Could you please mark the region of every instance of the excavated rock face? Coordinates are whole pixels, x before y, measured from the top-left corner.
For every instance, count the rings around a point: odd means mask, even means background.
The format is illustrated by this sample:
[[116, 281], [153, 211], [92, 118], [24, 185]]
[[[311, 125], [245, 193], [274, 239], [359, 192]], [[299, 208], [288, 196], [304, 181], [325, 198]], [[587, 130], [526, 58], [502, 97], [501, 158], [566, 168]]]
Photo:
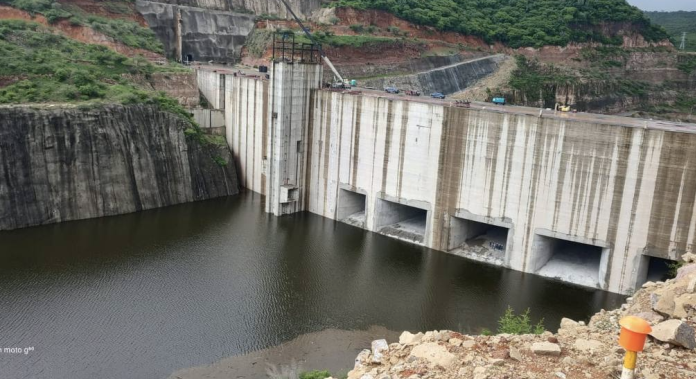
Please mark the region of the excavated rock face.
[[146, 20], [149, 26], [163, 43], [168, 58], [178, 59], [176, 52], [177, 39], [176, 32], [177, 11], [181, 11], [181, 27], [182, 53], [184, 57], [190, 55], [194, 61], [234, 62], [238, 60], [247, 37], [254, 26], [254, 15], [168, 4], [156, 2], [137, 0], [136, 7]]
[[386, 87], [395, 87], [404, 90], [408, 89], [421, 91], [423, 94], [428, 95], [435, 92], [439, 92], [447, 95], [461, 91], [467, 88], [478, 80], [491, 74], [498, 68], [500, 63], [506, 58], [502, 55], [493, 55], [434, 69], [416, 74], [373, 79], [366, 80], [361, 84], [367, 87], [372, 87], [380, 89]]
[[[184, 131], [190, 125], [179, 117], [152, 106], [107, 106], [90, 109], [69, 108], [33, 109], [26, 107], [0, 107], [0, 230], [5, 230], [64, 221], [115, 215], [199, 200], [238, 194], [238, 185], [234, 162], [227, 148], [201, 143], [185, 136]], [[225, 160], [229, 164], [220, 166], [213, 158]]]
[[[154, 0], [154, 2], [213, 10], [226, 11], [251, 12], [257, 15], [265, 14], [283, 17], [291, 17], [280, 0]], [[321, 7], [321, 0], [287, 0], [288, 3], [299, 17], [306, 18], [315, 10]]]

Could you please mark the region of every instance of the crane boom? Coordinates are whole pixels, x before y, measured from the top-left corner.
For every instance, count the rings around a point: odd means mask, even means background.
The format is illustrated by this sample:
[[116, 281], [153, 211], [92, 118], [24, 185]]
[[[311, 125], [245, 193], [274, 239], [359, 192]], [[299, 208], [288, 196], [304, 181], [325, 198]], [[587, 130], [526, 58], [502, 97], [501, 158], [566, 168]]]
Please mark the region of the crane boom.
[[344, 80], [338, 72], [323, 50], [321, 46], [304, 25], [299, 18], [294, 12], [286, 0], [280, 0], [285, 6], [289, 12], [302, 29], [305, 34], [310, 40], [312, 43], [318, 47], [321, 57], [333, 73], [337, 81], [343, 84]]

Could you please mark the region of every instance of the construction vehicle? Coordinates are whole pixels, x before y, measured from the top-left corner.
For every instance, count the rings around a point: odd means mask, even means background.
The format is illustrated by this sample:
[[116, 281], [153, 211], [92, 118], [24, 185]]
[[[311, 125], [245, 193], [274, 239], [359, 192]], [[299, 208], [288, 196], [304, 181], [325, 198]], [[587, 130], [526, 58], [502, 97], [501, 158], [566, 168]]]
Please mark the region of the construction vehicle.
[[571, 106], [567, 105], [563, 105], [556, 103], [556, 109], [557, 111], [566, 112], [570, 112], [571, 110]]
[[329, 68], [330, 68], [334, 75], [334, 80], [330, 87], [335, 88], [345, 88], [350, 89], [353, 82], [357, 85], [357, 81], [353, 81], [345, 80], [343, 78], [336, 69], [323, 50], [322, 47], [312, 35], [307, 27], [304, 26], [304, 25], [289, 5], [286, 0], [279, 0], [284, 4], [288, 11], [293, 17], [298, 24], [302, 29], [305, 34], [310, 40], [319, 49], [320, 55], [323, 60]]
[[498, 105], [505, 105], [506, 103], [506, 102], [505, 98], [501, 97], [495, 97], [492, 99], [492, 103]]

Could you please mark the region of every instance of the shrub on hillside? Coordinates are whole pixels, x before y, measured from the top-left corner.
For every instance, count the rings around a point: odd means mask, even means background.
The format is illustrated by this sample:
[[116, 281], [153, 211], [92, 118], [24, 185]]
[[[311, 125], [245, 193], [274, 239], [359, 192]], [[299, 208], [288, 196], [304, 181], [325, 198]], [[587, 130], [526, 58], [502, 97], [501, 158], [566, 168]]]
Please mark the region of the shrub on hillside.
[[527, 334], [542, 334], [545, 330], [542, 318], [536, 325], [532, 325], [531, 319], [529, 315], [530, 311], [528, 308], [523, 314], [516, 315], [512, 307], [508, 306], [508, 307], [504, 315], [499, 319], [497, 332], [500, 334], [514, 334], [518, 335]]

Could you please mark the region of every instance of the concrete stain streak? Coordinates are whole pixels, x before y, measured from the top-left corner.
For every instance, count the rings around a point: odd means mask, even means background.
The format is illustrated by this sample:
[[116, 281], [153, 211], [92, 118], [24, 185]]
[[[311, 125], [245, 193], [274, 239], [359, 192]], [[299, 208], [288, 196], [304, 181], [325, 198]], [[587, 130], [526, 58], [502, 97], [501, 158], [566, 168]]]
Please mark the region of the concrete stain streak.
[[353, 187], [358, 187], [357, 176], [357, 172], [359, 164], [359, 157], [361, 134], [361, 122], [363, 113], [362, 110], [362, 103], [364, 99], [360, 98], [356, 100], [355, 117], [354, 115], [355, 124], [353, 127], [353, 148], [351, 157], [352, 171], [350, 183]]
[[393, 116], [393, 102], [389, 101], [387, 108], [387, 112], [386, 131], [384, 149], [384, 157], [382, 165], [382, 175], [381, 192], [385, 194], [386, 190], [387, 182], [389, 166], [389, 158], [391, 150], [391, 142], [394, 124]]
[[404, 173], [405, 143], [409, 117], [409, 102], [404, 102], [403, 104], [401, 125], [399, 143], [399, 161], [398, 165], [397, 170], [398, 179], [396, 192], [398, 197], [401, 198], [402, 194], [403, 183]]

